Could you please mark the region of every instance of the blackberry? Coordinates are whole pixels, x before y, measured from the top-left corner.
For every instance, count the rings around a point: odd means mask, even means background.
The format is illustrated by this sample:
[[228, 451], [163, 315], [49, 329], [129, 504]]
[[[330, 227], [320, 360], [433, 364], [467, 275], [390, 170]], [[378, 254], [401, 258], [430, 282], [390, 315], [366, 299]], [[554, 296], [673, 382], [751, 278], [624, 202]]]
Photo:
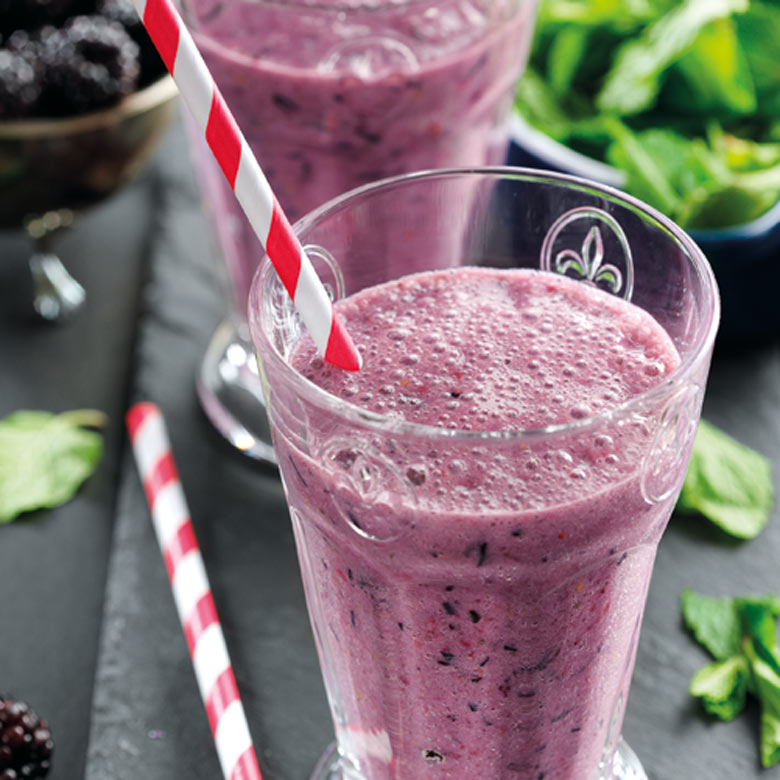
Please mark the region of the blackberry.
[[5, 39], [3, 48], [13, 52], [23, 57], [32, 67], [36, 67], [36, 63], [38, 62], [39, 52], [35, 36], [26, 30], [18, 29]]
[[98, 0], [97, 7], [97, 12], [107, 19], [120, 23], [139, 46], [140, 56], [140, 71], [139, 86], [145, 86], [163, 75], [166, 71], [165, 66], [149, 36], [135, 8], [132, 0]]
[[4, 48], [21, 56], [35, 69], [40, 78], [42, 71], [42, 52], [48, 38], [56, 29], [52, 26], [45, 26], [34, 31], [29, 31], [20, 29], [15, 31], [6, 39]]
[[18, 29], [33, 30], [48, 24], [60, 25], [69, 17], [79, 14], [90, 13], [94, 11], [96, 0], [0, 0], [0, 29], [5, 36]]
[[139, 75], [138, 46], [120, 24], [97, 15], [72, 17], [62, 28], [53, 31], [47, 38], [42, 50], [43, 80], [42, 111], [51, 115], [71, 115], [108, 106], [134, 91], [137, 86]]
[[0, 49], [0, 119], [14, 119], [24, 117], [32, 113], [41, 91], [41, 86], [35, 67], [20, 54], [6, 49]]
[[0, 780], [40, 780], [48, 774], [54, 745], [47, 722], [37, 716], [35, 712], [24, 702], [0, 695]]

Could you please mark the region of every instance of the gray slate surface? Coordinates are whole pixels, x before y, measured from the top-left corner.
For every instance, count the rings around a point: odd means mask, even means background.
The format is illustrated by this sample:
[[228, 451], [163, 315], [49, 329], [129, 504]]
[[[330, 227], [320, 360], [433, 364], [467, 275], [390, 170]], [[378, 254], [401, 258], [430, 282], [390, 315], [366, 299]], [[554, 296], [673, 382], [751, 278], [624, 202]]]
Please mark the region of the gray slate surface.
[[0, 418], [20, 409], [39, 409], [57, 412], [78, 408], [97, 408], [109, 416], [103, 458], [97, 470], [73, 501], [54, 510], [30, 513], [17, 522], [0, 527], [0, 691], [23, 698], [50, 722], [56, 739], [56, 763], [48, 780], [76, 780], [83, 777], [107, 564], [111, 544], [117, 483], [125, 437], [122, 420], [132, 368], [131, 360], [150, 213], [146, 195], [151, 180], [147, 176], [83, 218], [73, 230], [56, 242], [56, 248], [66, 265], [87, 289], [88, 300], [77, 318], [62, 327], [52, 327], [32, 315], [32, 285], [26, 262], [32, 248], [19, 231], [0, 232]]

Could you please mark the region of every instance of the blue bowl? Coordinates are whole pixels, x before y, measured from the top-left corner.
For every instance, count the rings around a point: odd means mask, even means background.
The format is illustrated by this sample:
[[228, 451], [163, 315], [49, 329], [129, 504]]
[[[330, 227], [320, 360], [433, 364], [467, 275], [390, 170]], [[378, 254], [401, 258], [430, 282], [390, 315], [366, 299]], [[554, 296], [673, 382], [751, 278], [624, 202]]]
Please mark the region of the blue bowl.
[[[719, 284], [722, 306], [721, 323], [718, 339], [719, 344], [740, 344], [760, 340], [767, 340], [780, 335], [780, 302], [777, 297], [780, 286], [780, 202], [762, 216], [751, 222], [726, 228], [688, 231], [710, 261]], [[564, 172], [619, 188], [624, 185], [625, 179], [621, 171], [573, 151], [531, 127], [515, 114], [511, 123], [511, 141], [508, 164]]]

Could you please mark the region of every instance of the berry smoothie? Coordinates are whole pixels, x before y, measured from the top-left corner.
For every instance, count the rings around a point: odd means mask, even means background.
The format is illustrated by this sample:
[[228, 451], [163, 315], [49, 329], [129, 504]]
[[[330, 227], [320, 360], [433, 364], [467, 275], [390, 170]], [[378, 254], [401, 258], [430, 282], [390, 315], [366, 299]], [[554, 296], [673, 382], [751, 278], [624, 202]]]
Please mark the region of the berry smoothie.
[[[534, 0], [364, 0], [360, 2], [329, 0], [318, 3], [241, 0], [182, 0], [185, 17], [197, 44], [288, 217], [293, 221], [337, 194], [373, 180], [426, 168], [482, 165], [503, 162], [507, 143], [506, 122], [515, 85], [525, 61], [533, 26]], [[198, 171], [226, 263], [238, 312], [245, 312], [250, 280], [262, 256], [260, 245], [202, 141], [198, 141]]]
[[619, 734], [656, 547], [671, 512], [673, 497], [654, 503], [642, 498], [642, 469], [660, 411], [650, 400], [632, 411], [610, 412], [665, 379], [681, 361], [667, 333], [644, 311], [589, 284], [541, 271], [462, 268], [417, 274], [358, 292], [337, 304], [364, 357], [364, 368], [354, 375], [323, 364], [306, 335], [289, 358], [297, 371], [336, 398], [361, 408], [354, 421], [380, 416], [416, 425], [345, 425], [319, 406], [316, 415], [301, 411], [274, 419], [275, 440], [294, 527], [312, 623], [344, 761], [355, 776], [375, 780], [554, 780], [589, 780], [610, 775], [609, 764]]

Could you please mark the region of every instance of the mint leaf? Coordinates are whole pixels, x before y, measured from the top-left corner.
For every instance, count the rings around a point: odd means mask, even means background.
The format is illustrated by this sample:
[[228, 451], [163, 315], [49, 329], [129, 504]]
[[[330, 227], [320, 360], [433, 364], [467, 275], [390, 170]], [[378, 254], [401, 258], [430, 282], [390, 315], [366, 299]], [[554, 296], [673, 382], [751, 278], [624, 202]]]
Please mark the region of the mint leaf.
[[687, 229], [708, 229], [717, 228], [730, 224], [744, 224], [758, 218], [778, 201], [778, 191], [770, 190], [764, 191], [750, 187], [735, 185], [720, 187], [703, 187], [690, 193], [682, 200], [676, 219], [681, 226]]
[[692, 47], [703, 27], [714, 20], [730, 16], [733, 12], [747, 10], [748, 0], [686, 0], [677, 7], [646, 27], [638, 37], [629, 40], [621, 46], [616, 56], [614, 65], [607, 75], [596, 101], [600, 110], [625, 115], [636, 114], [653, 105], [660, 91], [662, 83], [661, 76], [667, 68]]
[[700, 420], [687, 473], [677, 507], [680, 512], [699, 512], [732, 536], [745, 539], [753, 538], [761, 532], [768, 522], [775, 498], [770, 463], [764, 456], [745, 446], [707, 422]]
[[780, 189], [780, 162], [769, 167], [759, 170], [755, 170], [745, 173], [740, 173], [735, 175], [734, 180], [738, 185], [749, 189], [759, 190], [764, 189], [773, 189], [776, 196], [776, 191]]
[[674, 65], [683, 75], [692, 93], [693, 102], [685, 107], [686, 113], [705, 112], [745, 114], [753, 113], [757, 107], [757, 94], [746, 55], [743, 51], [738, 35], [736, 21], [731, 18], [720, 18], [702, 28], [692, 47]]
[[515, 103], [516, 106], [527, 122], [537, 127], [551, 137], [557, 140], [562, 140], [566, 137], [572, 120], [568, 116], [550, 87], [544, 79], [532, 68], [528, 67], [518, 86]]
[[[680, 198], [669, 180], [668, 164], [679, 159], [678, 154], [680, 150], [677, 138], [673, 133], [665, 131], [655, 131], [649, 144], [617, 119], [609, 125], [615, 141], [609, 146], [607, 155], [609, 163], [627, 172], [627, 188], [635, 195], [668, 215], [678, 210]], [[658, 141], [663, 137], [665, 149], [658, 148], [659, 144], [652, 143], [653, 136]], [[669, 147], [673, 147], [674, 153], [669, 157]], [[681, 139], [686, 147], [687, 142]]]
[[78, 410], [57, 415], [42, 411], [19, 411], [0, 420], [0, 523], [10, 522], [22, 513], [40, 508], [57, 506], [69, 500], [95, 469], [102, 454], [102, 436], [86, 427], [102, 427], [105, 423], [105, 414], [92, 410]]
[[707, 597], [686, 589], [680, 597], [684, 621], [699, 642], [705, 646], [717, 660], [706, 665], [693, 676], [689, 688], [691, 694], [700, 698], [706, 711], [724, 720], [731, 720], [742, 710], [748, 693], [757, 697], [761, 706], [761, 763], [766, 768], [780, 761], [780, 647], [777, 636], [777, 622], [780, 615], [780, 596], [776, 594], [719, 599]]
[[763, 595], [734, 598], [734, 603], [743, 621], [747, 620], [746, 625], [750, 626], [754, 619], [752, 616], [755, 610], [759, 610], [767, 612], [775, 618], [780, 617], [780, 595], [773, 593]]
[[583, 2], [568, 0], [546, 0], [540, 4], [537, 23], [544, 26], [556, 23], [571, 23], [581, 26], [599, 27], [605, 26], [621, 31], [630, 31], [640, 24], [648, 22], [677, 0], [670, 0], [645, 2], [644, 0], [587, 0]]
[[755, 690], [761, 704], [761, 761], [763, 766], [767, 768], [780, 761], [780, 676], [776, 668], [780, 661], [775, 655], [775, 663], [769, 663], [757, 650], [755, 641], [747, 639], [744, 643], [744, 653], [750, 664]]
[[637, 196], [668, 214], [676, 214], [680, 225], [688, 203], [694, 199], [701, 199], [701, 194], [708, 195], [711, 190], [719, 191], [733, 177], [722, 158], [709, 149], [703, 139], [689, 139], [669, 129], [652, 128], [640, 133], [632, 132], [625, 124], [614, 118], [605, 118], [614, 140], [608, 150], [608, 161], [627, 172], [627, 188]]
[[583, 59], [586, 53], [588, 41], [588, 31], [586, 27], [574, 26], [569, 26], [563, 28], [555, 37], [551, 45], [548, 55], [548, 79], [550, 87], [556, 95], [565, 95], [572, 86]]
[[718, 125], [712, 125], [707, 129], [713, 151], [721, 157], [728, 168], [736, 173], [747, 173], [762, 170], [780, 164], [780, 143], [774, 142], [757, 142], [741, 138], [725, 132]]
[[714, 598], [701, 595], [691, 590], [685, 590], [681, 595], [681, 604], [683, 619], [686, 626], [693, 634], [697, 641], [704, 646], [717, 661], [723, 661], [739, 652], [742, 635], [740, 618], [734, 599], [728, 598]]
[[753, 80], [759, 95], [759, 107], [764, 96], [776, 96], [780, 87], [780, 69], [777, 62], [780, 57], [780, 5], [751, 0], [748, 11], [736, 17], [739, 38], [749, 64]]
[[726, 721], [734, 719], [744, 708], [750, 675], [750, 667], [744, 655], [738, 654], [724, 660], [705, 665], [692, 678], [689, 691], [692, 695], [701, 698], [706, 711]]
[[[573, 150], [600, 161], [608, 162], [626, 173], [625, 190], [660, 209], [684, 228], [705, 230], [752, 222], [780, 200], [780, 164], [776, 143], [780, 137], [780, 5], [775, 0], [563, 0], [540, 0], [530, 67], [518, 83], [517, 108], [530, 124]], [[709, 130], [714, 124], [720, 127], [720, 144]]]
[[772, 668], [775, 674], [780, 675], [780, 649], [778, 645], [776, 633], [777, 627], [776, 615], [771, 605], [763, 599], [740, 599], [737, 604], [743, 627], [743, 632], [752, 638], [752, 646], [756, 654], [765, 663]]

